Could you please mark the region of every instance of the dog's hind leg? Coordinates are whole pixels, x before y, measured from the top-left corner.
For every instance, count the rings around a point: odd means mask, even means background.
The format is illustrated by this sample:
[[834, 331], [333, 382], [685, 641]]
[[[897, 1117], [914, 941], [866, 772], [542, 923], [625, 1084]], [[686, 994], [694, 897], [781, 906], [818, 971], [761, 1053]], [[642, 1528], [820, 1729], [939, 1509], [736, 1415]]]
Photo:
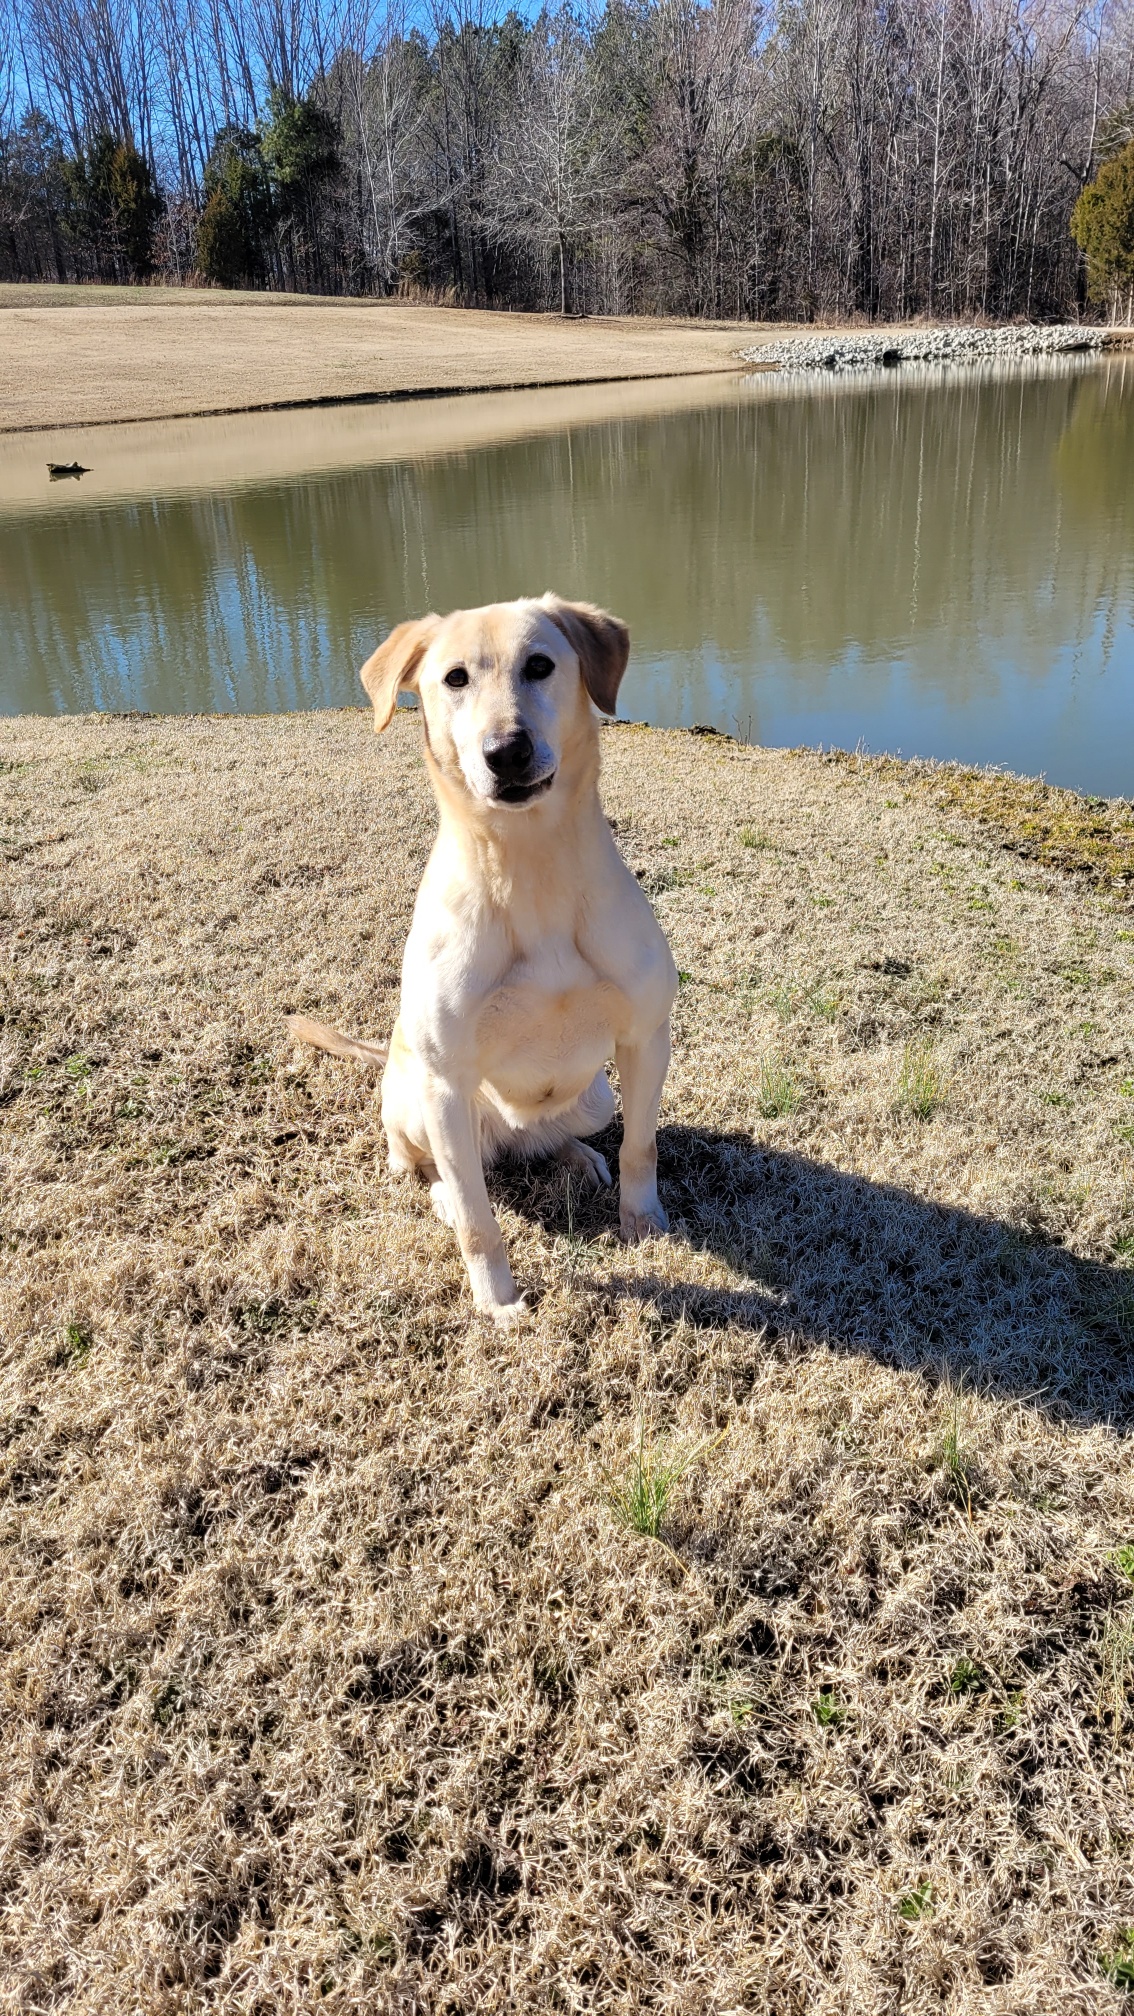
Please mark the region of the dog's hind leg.
[[604, 1068], [599, 1071], [573, 1106], [556, 1118], [556, 1124], [577, 1138], [585, 1138], [602, 1131], [614, 1121], [616, 1110], [614, 1091]]
[[433, 1188], [439, 1181], [420, 1096], [419, 1067], [403, 1036], [400, 1023], [395, 1023], [389, 1047], [389, 1057], [382, 1083], [381, 1115], [387, 1138], [389, 1167], [395, 1175], [415, 1175]]
[[558, 1150], [558, 1158], [569, 1166], [581, 1170], [593, 1187], [612, 1187], [612, 1178], [608, 1165], [602, 1154], [580, 1138], [600, 1132], [611, 1124], [615, 1116], [615, 1103], [613, 1090], [605, 1070], [600, 1070], [575, 1105], [561, 1117], [561, 1123], [569, 1128], [569, 1137]]

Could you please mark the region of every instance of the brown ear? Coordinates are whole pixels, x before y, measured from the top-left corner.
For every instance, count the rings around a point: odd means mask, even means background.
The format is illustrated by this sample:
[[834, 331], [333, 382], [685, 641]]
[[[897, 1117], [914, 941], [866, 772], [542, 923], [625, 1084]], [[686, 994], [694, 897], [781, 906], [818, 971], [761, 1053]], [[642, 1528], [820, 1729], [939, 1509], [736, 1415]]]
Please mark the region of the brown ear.
[[397, 626], [360, 669], [360, 679], [374, 707], [374, 728], [378, 733], [387, 726], [395, 710], [399, 692], [413, 685], [420, 660], [436, 632], [440, 619], [432, 614], [423, 618], [404, 622]]
[[615, 715], [619, 687], [629, 658], [629, 630], [621, 620], [589, 604], [564, 601], [549, 590], [542, 598], [543, 604], [578, 656], [584, 683], [593, 702], [604, 714]]

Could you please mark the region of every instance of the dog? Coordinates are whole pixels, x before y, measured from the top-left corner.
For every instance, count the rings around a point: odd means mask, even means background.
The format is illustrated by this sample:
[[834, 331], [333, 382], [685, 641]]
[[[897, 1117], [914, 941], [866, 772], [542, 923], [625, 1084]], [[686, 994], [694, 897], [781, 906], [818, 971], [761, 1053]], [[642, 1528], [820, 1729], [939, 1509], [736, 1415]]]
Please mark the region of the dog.
[[610, 1124], [615, 1108], [606, 1063], [617, 1066], [623, 1109], [619, 1212], [621, 1235], [630, 1242], [669, 1230], [657, 1188], [656, 1123], [670, 1056], [670, 1014], [679, 979], [669, 948], [647, 898], [618, 851], [599, 799], [599, 711], [613, 716], [630, 649], [627, 626], [600, 609], [551, 594], [401, 623], [361, 669], [378, 733], [388, 725], [402, 692], [417, 692], [428, 772], [441, 818], [419, 892], [403, 960], [400, 1010], [388, 1047], [347, 1037], [298, 1015], [287, 1018], [294, 1037], [334, 1053], [384, 1065], [381, 1106], [391, 1169], [425, 1178], [438, 1216], [457, 1233], [476, 1308], [508, 1326], [524, 1311], [486, 1188], [485, 1167], [504, 1151], [525, 1158], [556, 1156], [597, 1186], [612, 1182], [607, 1163], [586, 1140]]

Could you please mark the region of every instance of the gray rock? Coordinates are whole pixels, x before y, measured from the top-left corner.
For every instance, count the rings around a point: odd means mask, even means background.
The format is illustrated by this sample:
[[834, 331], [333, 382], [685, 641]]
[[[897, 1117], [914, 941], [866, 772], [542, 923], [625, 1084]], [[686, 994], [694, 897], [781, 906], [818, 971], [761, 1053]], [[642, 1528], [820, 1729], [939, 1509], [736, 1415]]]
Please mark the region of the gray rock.
[[1018, 357], [1102, 350], [1107, 336], [1103, 328], [1072, 325], [1029, 325], [995, 328], [958, 327], [905, 331], [896, 335], [861, 332], [839, 336], [820, 334], [788, 337], [738, 352], [745, 361], [777, 364], [781, 372], [858, 371], [889, 367], [905, 362], [944, 364], [1008, 361]]

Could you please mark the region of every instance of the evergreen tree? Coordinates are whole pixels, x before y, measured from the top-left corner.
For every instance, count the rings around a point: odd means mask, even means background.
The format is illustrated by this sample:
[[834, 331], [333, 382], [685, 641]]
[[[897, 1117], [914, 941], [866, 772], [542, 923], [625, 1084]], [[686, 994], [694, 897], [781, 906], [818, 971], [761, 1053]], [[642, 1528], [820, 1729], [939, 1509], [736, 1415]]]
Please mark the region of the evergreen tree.
[[267, 114], [260, 131], [260, 149], [271, 180], [276, 212], [281, 227], [280, 242], [291, 286], [328, 287], [327, 256], [335, 230], [333, 211], [323, 200], [340, 173], [339, 132], [332, 116], [311, 97], [296, 99], [278, 88], [269, 95]]
[[257, 134], [231, 125], [218, 131], [203, 175], [205, 200], [197, 232], [197, 265], [203, 277], [219, 285], [231, 287], [261, 283], [266, 276], [274, 214], [272, 189]]
[[120, 281], [147, 277], [153, 270], [153, 236], [163, 206], [149, 165], [129, 140], [121, 140], [108, 131], [96, 131], [87, 148], [65, 164], [63, 174], [70, 202], [69, 231], [92, 250], [99, 277]]
[[1134, 139], [1111, 160], [1104, 163], [1095, 179], [1083, 191], [1071, 215], [1071, 233], [1087, 260], [1088, 287], [1092, 300], [1109, 302], [1115, 313], [1124, 294], [1127, 320], [1134, 320]]

